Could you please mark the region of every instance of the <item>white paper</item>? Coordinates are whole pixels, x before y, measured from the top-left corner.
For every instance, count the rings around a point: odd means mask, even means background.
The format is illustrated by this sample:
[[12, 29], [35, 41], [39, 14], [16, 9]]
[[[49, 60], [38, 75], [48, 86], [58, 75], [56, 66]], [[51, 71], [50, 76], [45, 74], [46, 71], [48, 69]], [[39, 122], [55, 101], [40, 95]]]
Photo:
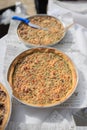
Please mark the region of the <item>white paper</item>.
[[[61, 113], [60, 114], [57, 110], [53, 110], [53, 112], [52, 112], [46, 117], [44, 121], [40, 123], [41, 122], [37, 123], [30, 123], [30, 122], [28, 123], [13, 121], [12, 120], [10, 121], [8, 126], [6, 130], [76, 130], [76, 126], [72, 115], [71, 116], [68, 110], [64, 111], [65, 110], [60, 110]], [[62, 112], [63, 114], [63, 115], [61, 114]], [[66, 115], [67, 112], [67, 117]]]
[[[77, 3], [79, 5], [73, 6], [73, 2], [74, 3], [72, 0], [69, 7], [69, 3], [68, 5], [67, 2], [65, 6], [63, 5], [64, 1], [60, 2], [57, 1], [59, 0], [49, 0], [48, 9], [48, 14], [56, 16], [64, 14], [68, 12], [70, 12], [72, 15], [74, 19], [74, 22], [83, 26], [87, 28], [87, 8], [86, 4], [87, 6], [87, 1], [85, 1], [83, 2], [82, 6], [81, 7], [79, 3], [81, 3], [81, 1], [79, 2], [78, 0]], [[68, 3], [70, 2], [68, 1], [67, 1]], [[80, 8], [77, 7], [80, 6]], [[86, 2], [85, 3], [84, 5], [84, 2]], [[76, 10], [73, 10], [74, 9]]]
[[79, 126], [78, 125], [77, 130], [87, 130], [87, 126]]
[[86, 11], [87, 14], [87, 1], [81, 0], [83, 1], [62, 1], [54, 0], [54, 3], [57, 4], [62, 7], [70, 10], [78, 13], [82, 13]]
[[[56, 124], [52, 125], [51, 124], [51, 128], [50, 128], [50, 124], [44, 125], [41, 126], [41, 125], [44, 121], [46, 124], [46, 120], [45, 122], [46, 118], [47, 120], [54, 117], [56, 115], [50, 117], [50, 112], [53, 111], [54, 107], [53, 108], [43, 109], [38, 109], [30, 107], [26, 107], [26, 106], [20, 103], [14, 99], [13, 98], [12, 113], [11, 118], [7, 128], [7, 130], [25, 130], [31, 130], [32, 128], [36, 130], [46, 129], [50, 130], [55, 128], [56, 129], [61, 129], [61, 125]], [[15, 57], [20, 53], [28, 48], [23, 45], [23, 43], [22, 43], [18, 40], [16, 36], [7, 34], [7, 37], [4, 38], [0, 41], [2, 42], [4, 47], [2, 48], [0, 48], [0, 52], [2, 51], [4, 55], [5, 56], [1, 58], [4, 64], [1, 65], [1, 66], [3, 65], [2, 70], [4, 77], [7, 78], [7, 71], [10, 64]], [[64, 39], [60, 44], [56, 45], [55, 44], [55, 48], [57, 48], [61, 50], [66, 52], [67, 54], [67, 47], [69, 52], [70, 52], [70, 50], [69, 46], [72, 46], [69, 44], [75, 44], [75, 42], [73, 36], [73, 29], [71, 29], [66, 35], [65, 41]], [[60, 108], [65, 108], [65, 107], [69, 108], [76, 107], [76, 108], [81, 106], [82, 104], [82, 102], [78, 102], [80, 101], [80, 97], [79, 96], [79, 100], [76, 100], [75, 95], [74, 97], [73, 95], [74, 100], [73, 98], [73, 104], [71, 104], [72, 102], [71, 98], [68, 104], [66, 101], [66, 103], [59, 106], [57, 106], [57, 108], [62, 107]], [[67, 130], [70, 128], [70, 119], [65, 118], [62, 122], [62, 126], [66, 126], [64, 128], [68, 127], [67, 128]], [[72, 126], [70, 130], [74, 130], [73, 125]], [[63, 116], [60, 114], [57, 115], [63, 118]], [[66, 113], [65, 111], [63, 115], [67, 114]], [[67, 37], [70, 37], [70, 39], [67, 39]], [[71, 120], [72, 124], [73, 124], [72, 118]], [[61, 120], [61, 119], [57, 121], [57, 122]], [[4, 62], [3, 60], [4, 57]], [[64, 45], [64, 49], [63, 47]], [[42, 116], [43, 114], [43, 118]], [[32, 124], [33, 122], [33, 126]]]
[[[55, 110], [56, 111], [54, 111], [50, 114], [46, 120], [47, 121], [44, 121], [41, 128], [43, 128], [40, 130], [45, 130], [43, 129], [48, 130], [48, 129], [51, 130], [49, 129], [55, 130], [53, 129], [58, 130], [56, 129], [61, 130], [76, 130], [76, 126], [74, 121], [72, 115], [70, 115], [70, 113], [66, 111], [62, 110], [64, 111], [60, 111], [60, 114], [59, 112]], [[67, 117], [66, 115], [67, 112]], [[63, 112], [63, 116], [62, 114]]]
[[[75, 65], [77, 69], [78, 73], [78, 84], [76, 89], [73, 95], [65, 102], [58, 106], [55, 106], [59, 108], [59, 107], [64, 108], [64, 107], [67, 108], [82, 108], [87, 106], [87, 104], [86, 100], [83, 99], [87, 99], [87, 90], [86, 85], [87, 87], [87, 81], [86, 76], [87, 78], [87, 73], [84, 72], [87, 70], [87, 57], [86, 50], [85, 52], [87, 45], [86, 46], [86, 42], [82, 41], [84, 40], [82, 36], [81, 38], [81, 33], [77, 27], [76, 29], [76, 33], [74, 27], [71, 27], [66, 34], [64, 38], [60, 43], [53, 46], [55, 48], [60, 50], [65, 53], [71, 58]], [[26, 47], [25, 47], [23, 43], [20, 42], [16, 34], [15, 36], [13, 31], [13, 36], [10, 32], [10, 34], [8, 34], [7, 38], [4, 39], [4, 42], [7, 44], [5, 53], [4, 68], [3, 72], [5, 76], [6, 79], [7, 73], [9, 66], [14, 58], [20, 53], [25, 50], [30, 49]], [[80, 39], [78, 42], [78, 37], [80, 37]], [[78, 36], [77, 38], [76, 40], [76, 36]]]

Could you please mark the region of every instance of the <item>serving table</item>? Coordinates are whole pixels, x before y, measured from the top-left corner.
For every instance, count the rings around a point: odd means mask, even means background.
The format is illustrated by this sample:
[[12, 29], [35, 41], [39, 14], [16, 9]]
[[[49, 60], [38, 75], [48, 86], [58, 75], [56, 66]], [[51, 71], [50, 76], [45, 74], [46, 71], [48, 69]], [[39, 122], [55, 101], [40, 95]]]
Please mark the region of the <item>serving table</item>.
[[[10, 120], [6, 130], [29, 130], [33, 129], [36, 130], [54, 130], [52, 129], [59, 130], [77, 130], [75, 129], [79, 130], [82, 128], [87, 129], [87, 127], [77, 127], [75, 124], [73, 116], [81, 110], [87, 107], [87, 72], [86, 74], [87, 68], [87, 29], [84, 27], [78, 24], [76, 24], [70, 28], [67, 32], [66, 35], [63, 40], [59, 43], [53, 46], [51, 47], [53, 47], [64, 52], [65, 53], [72, 59], [76, 66], [78, 73], [78, 79], [79, 79], [77, 88], [73, 95], [65, 102], [60, 105], [54, 107], [41, 109], [42, 108], [34, 108], [27, 106], [24, 105], [20, 103], [15, 99], [12, 96], [12, 111]], [[7, 78], [7, 71], [10, 64], [13, 59], [19, 54], [23, 51], [28, 49], [19, 39], [16, 32], [19, 21], [15, 21], [17, 22], [11, 20], [10, 26], [9, 29], [8, 34], [1, 39], [0, 40], [0, 60], [1, 58], [0, 67], [0, 81], [4, 83], [4, 79], [5, 81]], [[48, 13], [50, 14], [51, 13], [55, 16], [55, 13], [49, 11]], [[85, 114], [84, 116], [87, 116], [86, 114], [87, 114], [85, 110]], [[68, 24], [70, 24], [66, 22], [66, 26]], [[84, 117], [85, 121], [87, 120], [85, 117]], [[56, 15], [57, 18], [59, 16], [57, 15]], [[80, 114], [77, 116], [81, 116]]]

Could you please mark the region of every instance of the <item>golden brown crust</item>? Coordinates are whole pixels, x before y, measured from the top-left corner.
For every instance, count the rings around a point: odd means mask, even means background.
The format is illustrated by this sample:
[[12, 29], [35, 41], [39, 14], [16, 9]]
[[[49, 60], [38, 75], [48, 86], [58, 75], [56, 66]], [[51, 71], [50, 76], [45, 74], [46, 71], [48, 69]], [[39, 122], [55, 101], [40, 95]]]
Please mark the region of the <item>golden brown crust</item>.
[[70, 58], [66, 55], [62, 53], [62, 52], [52, 48], [35, 48], [26, 51], [19, 55], [12, 63], [9, 69], [8, 74], [8, 80], [13, 90], [13, 92], [14, 96], [21, 100], [23, 102], [29, 105], [36, 106], [46, 107], [51, 106], [62, 103], [63, 102], [68, 98], [69, 98], [75, 89], [77, 84], [77, 75], [76, 70]]
[[10, 114], [10, 104], [11, 106], [10, 102], [10, 98], [8, 93], [4, 86], [0, 83], [0, 130], [4, 130], [7, 124]]
[[52, 45], [58, 42], [64, 37], [65, 33], [64, 25], [63, 25], [61, 21], [56, 18], [55, 17], [46, 15], [47, 16], [42, 15], [44, 16], [40, 16], [36, 15], [37, 16], [33, 16], [28, 19], [31, 21], [31, 22], [40, 26], [49, 29], [47, 30], [42, 30], [33, 28], [27, 25], [22, 22], [19, 25], [17, 31], [18, 35], [21, 40], [25, 42], [25, 44], [30, 45], [38, 46], [39, 45]]

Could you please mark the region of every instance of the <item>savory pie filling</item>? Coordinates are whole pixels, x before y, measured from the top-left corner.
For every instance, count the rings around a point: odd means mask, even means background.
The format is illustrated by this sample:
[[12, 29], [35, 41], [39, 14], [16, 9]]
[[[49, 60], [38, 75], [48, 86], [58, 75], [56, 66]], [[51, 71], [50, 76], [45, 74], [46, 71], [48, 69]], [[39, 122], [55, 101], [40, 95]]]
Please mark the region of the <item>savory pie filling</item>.
[[[69, 58], [60, 52], [56, 51], [55, 51], [52, 49], [45, 49], [45, 48], [41, 50], [41, 47], [39, 51], [39, 49], [31, 49], [34, 51], [29, 51], [29, 53], [25, 54], [22, 58], [18, 58], [17, 61], [16, 66], [14, 66], [14, 70], [15, 71], [11, 72], [11, 69], [9, 73], [10, 77], [12, 76], [12, 79], [10, 80], [8, 79], [11, 84], [13, 90], [13, 94], [19, 99], [28, 104], [31, 104], [37, 106], [46, 106], [51, 104], [55, 104], [63, 101], [72, 91], [75, 87], [76, 83], [76, 73], [72, 63]], [[12, 75], [10, 75], [11, 73]]]
[[32, 23], [36, 24], [40, 26], [48, 29], [49, 30], [45, 30], [37, 29], [33, 28], [23, 23], [22, 23], [18, 26], [18, 30], [17, 31], [20, 38], [24, 41], [29, 44], [38, 45], [45, 45], [54, 44], [56, 42], [60, 41], [60, 39], [62, 39], [64, 35], [65, 30], [63, 25], [60, 21], [55, 18], [51, 16], [36, 16], [29, 18], [31, 22]]
[[10, 99], [7, 91], [0, 82], [0, 130], [4, 130], [6, 124], [8, 120], [10, 112]]

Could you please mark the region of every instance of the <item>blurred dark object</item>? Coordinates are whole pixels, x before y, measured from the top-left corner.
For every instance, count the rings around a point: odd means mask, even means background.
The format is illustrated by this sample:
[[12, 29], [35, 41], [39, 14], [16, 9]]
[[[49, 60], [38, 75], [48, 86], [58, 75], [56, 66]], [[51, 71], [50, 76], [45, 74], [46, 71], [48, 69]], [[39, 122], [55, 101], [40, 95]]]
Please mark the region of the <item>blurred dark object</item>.
[[12, 9], [11, 10], [15, 11], [15, 6], [10, 6], [12, 7], [5, 8], [0, 10], [0, 15], [5, 11], [8, 9]]
[[0, 26], [0, 38], [1, 38], [7, 34], [9, 28], [9, 24], [6, 25], [2, 24]]
[[[4, 25], [5, 24], [0, 24], [0, 38], [1, 38], [7, 34], [8, 33], [9, 25], [10, 24]], [[8, 9], [10, 9], [14, 11], [15, 10], [15, 6], [10, 6], [12, 7], [5, 8], [1, 10], [0, 11], [0, 15], [2, 15], [2, 13]]]
[[35, 7], [37, 14], [47, 14], [47, 10], [48, 0], [34, 0], [35, 4]]

